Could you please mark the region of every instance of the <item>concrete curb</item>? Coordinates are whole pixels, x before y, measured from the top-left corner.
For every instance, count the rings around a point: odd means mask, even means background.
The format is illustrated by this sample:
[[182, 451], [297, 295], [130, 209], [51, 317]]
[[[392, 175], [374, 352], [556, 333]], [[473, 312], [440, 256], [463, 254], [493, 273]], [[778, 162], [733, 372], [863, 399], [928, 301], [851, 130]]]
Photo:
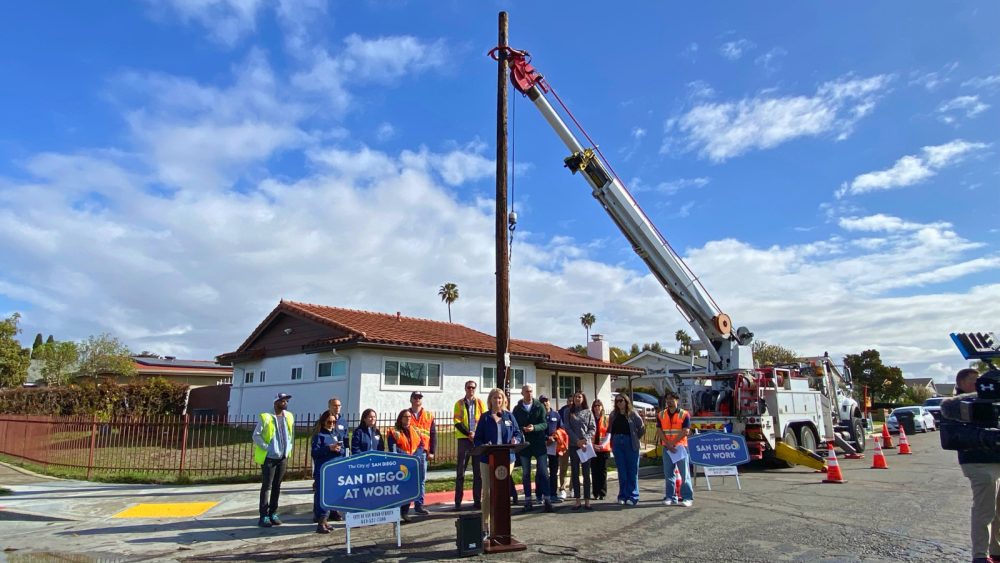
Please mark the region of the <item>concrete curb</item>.
[[19, 473], [26, 475], [43, 479], [54, 480], [60, 480], [59, 478], [41, 474], [36, 473], [26, 469], [10, 464], [4, 462], [0, 462], [0, 466], [7, 468]]
[[0, 506], [0, 521], [26, 521], [49, 522], [70, 522], [77, 521], [76, 519], [64, 518], [30, 512], [9, 510]]

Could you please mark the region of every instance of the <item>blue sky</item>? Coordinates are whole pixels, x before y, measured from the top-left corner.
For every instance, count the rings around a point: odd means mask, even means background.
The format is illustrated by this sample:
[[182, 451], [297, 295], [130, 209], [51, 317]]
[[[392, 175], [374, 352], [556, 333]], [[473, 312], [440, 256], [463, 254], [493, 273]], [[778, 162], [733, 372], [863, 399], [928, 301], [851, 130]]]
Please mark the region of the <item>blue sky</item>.
[[[725, 311], [762, 337], [806, 353], [854, 353], [873, 346], [912, 376], [947, 377], [963, 364], [947, 338], [948, 331], [994, 330], [1000, 307], [997, 168], [998, 10], [996, 3], [884, 3], [848, 10], [803, 4], [771, 9], [739, 3], [692, 6], [594, 3], [326, 2], [319, 0], [151, 0], [137, 2], [14, 4], [0, 17], [0, 222], [0, 313], [22, 312], [27, 340], [37, 331], [72, 340], [108, 330], [137, 348], [205, 358], [234, 349], [279, 298], [445, 319], [435, 288], [448, 280], [460, 284], [455, 320], [492, 333], [492, 206], [496, 66], [484, 55], [496, 42], [496, 11], [510, 11], [512, 46], [527, 50], [662, 232], [689, 262]], [[579, 314], [592, 311], [613, 345], [666, 341], [683, 322], [585, 186], [562, 167], [565, 150], [528, 101], [513, 98], [514, 198], [520, 215], [512, 263], [513, 335], [569, 345], [582, 340]]]

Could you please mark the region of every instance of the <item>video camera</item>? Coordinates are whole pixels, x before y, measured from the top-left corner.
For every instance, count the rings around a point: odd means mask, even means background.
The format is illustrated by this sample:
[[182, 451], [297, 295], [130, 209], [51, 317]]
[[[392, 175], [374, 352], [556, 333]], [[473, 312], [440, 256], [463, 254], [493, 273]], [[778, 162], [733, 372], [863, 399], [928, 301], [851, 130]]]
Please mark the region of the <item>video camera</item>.
[[944, 449], [964, 451], [984, 449], [1000, 453], [1000, 371], [992, 364], [992, 360], [1000, 358], [1000, 343], [993, 333], [961, 333], [950, 335], [965, 359], [985, 361], [990, 367], [989, 371], [977, 378], [975, 383], [976, 397], [972, 398], [945, 400], [941, 405], [941, 415], [943, 419], [940, 429], [941, 444]]

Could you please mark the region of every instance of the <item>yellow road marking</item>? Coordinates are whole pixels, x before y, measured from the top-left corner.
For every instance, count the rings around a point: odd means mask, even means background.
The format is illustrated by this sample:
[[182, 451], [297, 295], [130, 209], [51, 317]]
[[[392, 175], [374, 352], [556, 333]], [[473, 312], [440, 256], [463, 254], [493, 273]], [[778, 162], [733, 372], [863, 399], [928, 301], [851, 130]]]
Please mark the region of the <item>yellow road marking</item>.
[[190, 517], [199, 516], [211, 508], [218, 504], [218, 502], [195, 502], [193, 503], [145, 503], [134, 506], [113, 516], [113, 518], [169, 518]]

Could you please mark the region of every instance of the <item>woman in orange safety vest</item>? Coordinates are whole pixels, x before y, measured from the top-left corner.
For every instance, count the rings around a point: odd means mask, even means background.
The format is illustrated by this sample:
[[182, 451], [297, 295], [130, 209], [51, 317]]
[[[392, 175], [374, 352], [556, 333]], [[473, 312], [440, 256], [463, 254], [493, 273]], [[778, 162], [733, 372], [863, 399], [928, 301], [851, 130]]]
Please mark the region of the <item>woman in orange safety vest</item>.
[[[423, 439], [418, 429], [411, 424], [412, 416], [409, 409], [404, 409], [398, 415], [394, 427], [388, 431], [387, 436], [388, 451], [418, 456], [423, 453]], [[401, 519], [405, 522], [411, 522], [408, 514], [411, 502], [401, 506]]]
[[594, 498], [598, 500], [605, 500], [607, 493], [607, 461], [610, 456], [611, 448], [610, 437], [608, 433], [608, 417], [600, 400], [595, 400], [592, 405], [592, 411], [596, 424], [596, 430], [593, 441], [596, 455], [591, 461], [592, 484]]

